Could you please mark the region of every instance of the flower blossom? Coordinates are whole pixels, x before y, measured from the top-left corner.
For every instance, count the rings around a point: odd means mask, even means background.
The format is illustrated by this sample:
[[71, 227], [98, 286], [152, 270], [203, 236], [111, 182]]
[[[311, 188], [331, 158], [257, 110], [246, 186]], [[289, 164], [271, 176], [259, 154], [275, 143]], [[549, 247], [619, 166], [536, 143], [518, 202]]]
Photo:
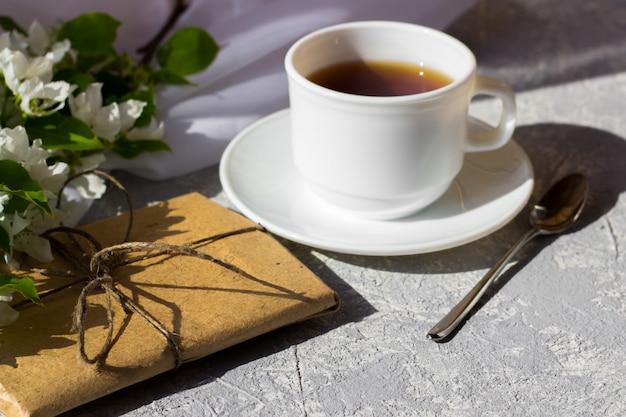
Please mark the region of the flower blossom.
[[[51, 152], [41, 147], [41, 140], [36, 138], [31, 145], [26, 131], [21, 125], [13, 129], [9, 128], [0, 128], [0, 160], [11, 160], [21, 164], [29, 174], [31, 178], [39, 183], [50, 203], [54, 203], [69, 174], [69, 166], [62, 161], [49, 166], [46, 159], [51, 156]], [[23, 212], [8, 213], [4, 212], [4, 206], [10, 199], [10, 194], [2, 192], [0, 196], [0, 225], [7, 233], [11, 242], [11, 247], [24, 252], [36, 259], [42, 261], [50, 261], [52, 257], [48, 240], [41, 237], [40, 233], [59, 224], [63, 217], [61, 211], [53, 209], [53, 215], [42, 213], [36, 206], [31, 206]], [[12, 258], [12, 253], [4, 253], [6, 263], [14, 267], [17, 266]]]
[[159, 122], [153, 118], [148, 126], [142, 127], [136, 127], [130, 130], [127, 134], [127, 138], [131, 140], [158, 139], [162, 139], [164, 131], [164, 125], [162, 121]]
[[104, 106], [101, 91], [102, 83], [92, 83], [86, 90], [75, 96], [69, 96], [68, 100], [70, 109], [73, 116], [89, 125], [97, 136], [110, 142], [114, 142], [119, 134], [124, 135], [129, 139], [161, 139], [163, 132], [163, 125], [153, 120], [149, 126], [142, 128], [132, 128], [136, 121], [141, 115], [146, 104], [145, 102], [131, 99], [121, 103], [114, 103]]
[[[82, 198], [89, 200], [98, 199], [105, 193], [107, 188], [104, 180], [101, 176], [89, 173], [75, 177], [72, 181], [72, 188], [74, 188]], [[103, 153], [96, 153], [80, 157], [81, 162], [79, 166], [74, 168], [74, 174], [80, 174], [97, 168], [105, 161], [105, 157]], [[67, 204], [72, 204], [69, 200]]]
[[6, 290], [0, 290], [0, 327], [8, 326], [17, 320], [19, 313], [6, 303], [12, 300], [12, 291]]
[[50, 38], [48, 33], [42, 25], [36, 20], [34, 20], [29, 27], [28, 36], [24, 38], [24, 41], [36, 55], [44, 55], [46, 51], [50, 45]]
[[39, 56], [31, 59], [22, 52], [5, 48], [0, 53], [0, 71], [3, 75], [6, 83], [10, 90], [19, 97], [21, 110], [31, 116], [43, 116], [51, 114], [63, 108], [66, 100], [75, 87], [64, 81], [52, 81], [54, 62], [52, 56]]
[[0, 36], [0, 50], [8, 49], [9, 50], [16, 50], [21, 49], [21, 45], [16, 39], [13, 33], [9, 32], [3, 32]]
[[41, 139], [35, 139], [31, 145], [26, 131], [23, 126], [18, 126], [12, 129], [10, 128], [4, 128], [0, 129], [0, 160], [12, 160], [20, 163], [30, 174], [33, 179], [37, 181], [45, 191], [48, 198], [53, 198], [59, 191], [66, 180], [69, 172], [69, 166], [63, 162], [58, 162], [52, 165], [48, 165], [47, 160], [51, 155], [51, 151], [43, 149]]
[[67, 39], [51, 44], [51, 36], [41, 24], [35, 19], [29, 27], [28, 34], [24, 35], [18, 31], [6, 32], [0, 35], [0, 50], [7, 48], [13, 50], [18, 50], [28, 55], [35, 56], [44, 56], [56, 63], [60, 62], [70, 50], [71, 42]]

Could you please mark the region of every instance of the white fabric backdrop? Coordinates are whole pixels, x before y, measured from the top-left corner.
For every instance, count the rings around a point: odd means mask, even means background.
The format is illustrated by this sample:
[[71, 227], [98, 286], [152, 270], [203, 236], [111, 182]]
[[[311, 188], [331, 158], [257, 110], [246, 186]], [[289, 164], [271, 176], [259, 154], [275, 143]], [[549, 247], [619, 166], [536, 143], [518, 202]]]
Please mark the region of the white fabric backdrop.
[[[284, 53], [293, 42], [310, 31], [341, 22], [359, 20], [393, 20], [411, 22], [443, 29], [464, 11], [474, 4], [475, 0], [195, 0], [178, 22], [177, 27], [192, 25], [203, 27], [216, 39], [221, 49], [210, 69], [192, 78], [199, 86], [187, 88], [165, 89], [159, 93], [159, 115], [165, 122], [165, 139], [173, 149], [172, 153], [147, 154], [130, 161], [110, 156], [105, 168], [121, 168], [150, 179], [164, 179], [186, 174], [217, 163], [228, 142], [242, 129], [259, 118], [288, 106], [287, 82], [283, 67]], [[123, 22], [119, 32], [118, 47], [131, 53], [151, 38], [167, 18], [171, 5], [169, 0], [60, 0], [43, 2], [39, 0], [4, 0], [1, 14], [10, 15], [26, 28], [34, 18], [46, 26], [53, 25], [88, 11], [105, 11]]]

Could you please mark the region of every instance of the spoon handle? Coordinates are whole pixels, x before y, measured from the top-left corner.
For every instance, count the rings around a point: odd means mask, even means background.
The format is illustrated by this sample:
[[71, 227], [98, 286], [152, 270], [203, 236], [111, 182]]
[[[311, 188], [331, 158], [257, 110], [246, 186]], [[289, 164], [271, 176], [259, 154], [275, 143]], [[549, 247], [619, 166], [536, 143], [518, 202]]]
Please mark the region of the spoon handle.
[[436, 341], [440, 341], [446, 338], [464, 319], [484, 294], [485, 292], [512, 257], [515, 256], [524, 245], [539, 234], [541, 233], [533, 228], [520, 237], [503, 256], [484, 276], [469, 292], [461, 301], [428, 332], [427, 337], [432, 340]]

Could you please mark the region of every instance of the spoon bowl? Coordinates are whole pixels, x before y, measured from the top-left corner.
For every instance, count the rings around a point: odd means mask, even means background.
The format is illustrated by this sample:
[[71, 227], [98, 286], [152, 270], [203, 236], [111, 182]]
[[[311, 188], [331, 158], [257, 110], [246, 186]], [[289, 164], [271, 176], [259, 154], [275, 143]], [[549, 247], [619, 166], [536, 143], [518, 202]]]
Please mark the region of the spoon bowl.
[[588, 191], [588, 182], [587, 177], [579, 173], [574, 173], [565, 177], [553, 185], [532, 209], [529, 218], [531, 229], [522, 236], [470, 291], [461, 301], [428, 332], [427, 337], [435, 341], [444, 341], [470, 312], [507, 263], [525, 244], [538, 235], [549, 235], [563, 232], [578, 219], [587, 199]]
[[530, 223], [533, 228], [538, 230], [542, 234], [553, 234], [562, 232], [577, 220], [584, 206], [588, 192], [588, 180], [583, 174], [575, 173], [565, 177], [553, 185], [534, 207], [530, 214]]

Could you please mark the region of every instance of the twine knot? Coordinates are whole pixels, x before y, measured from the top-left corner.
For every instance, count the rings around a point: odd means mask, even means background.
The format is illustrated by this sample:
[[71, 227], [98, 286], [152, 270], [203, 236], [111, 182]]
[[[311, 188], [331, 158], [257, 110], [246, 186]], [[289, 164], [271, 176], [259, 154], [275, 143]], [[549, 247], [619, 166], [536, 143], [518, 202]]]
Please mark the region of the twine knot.
[[[156, 318], [140, 305], [117, 288], [114, 275], [115, 268], [162, 255], [189, 256], [209, 261], [254, 281], [261, 281], [236, 266], [205, 253], [197, 251], [194, 246], [209, 243], [232, 236], [257, 231], [266, 232], [261, 226], [248, 227], [204, 238], [182, 245], [175, 245], [158, 242], [128, 242], [133, 223], [133, 209], [130, 196], [123, 186], [113, 177], [104, 171], [94, 170], [81, 173], [67, 180], [64, 187], [71, 181], [79, 176], [91, 173], [107, 178], [125, 194], [129, 210], [129, 219], [123, 243], [107, 247], [103, 247], [94, 236], [80, 229], [62, 226], [45, 231], [42, 236], [49, 240], [52, 248], [71, 266], [69, 273], [44, 269], [36, 270], [44, 276], [60, 276], [74, 278], [74, 280], [40, 295], [41, 299], [77, 284], [83, 285], [74, 309], [72, 322], [73, 331], [78, 332], [78, 353], [81, 360], [89, 364], [99, 364], [105, 359], [113, 345], [114, 322], [113, 317], [113, 303], [115, 302], [122, 307], [126, 314], [136, 313], [155, 330], [164, 337], [175, 358], [175, 369], [183, 363], [182, 350], [178, 336], [169, 330]], [[105, 295], [107, 318], [107, 335], [99, 352], [90, 357], [85, 350], [85, 320], [88, 310], [88, 297], [95, 291], [103, 291]], [[63, 243], [55, 237], [58, 233], [69, 236], [71, 244]], [[285, 289], [265, 282], [265, 284], [283, 291], [292, 292]], [[298, 295], [292, 294], [300, 298], [307, 298]], [[89, 248], [84, 248], [84, 241]]]

